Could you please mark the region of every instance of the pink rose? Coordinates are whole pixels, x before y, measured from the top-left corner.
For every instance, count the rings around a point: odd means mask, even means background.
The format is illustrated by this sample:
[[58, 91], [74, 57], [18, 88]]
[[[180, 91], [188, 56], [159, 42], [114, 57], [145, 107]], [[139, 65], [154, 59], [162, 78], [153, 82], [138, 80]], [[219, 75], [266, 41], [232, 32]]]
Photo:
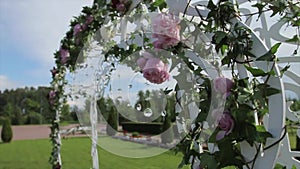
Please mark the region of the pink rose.
[[83, 31], [87, 29], [88, 27], [88, 25], [87, 24], [83, 24], [81, 28], [82, 28]]
[[73, 27], [73, 36], [77, 36], [82, 30], [82, 27], [79, 23], [77, 24]]
[[137, 64], [141, 70], [143, 70], [145, 66], [147, 61], [149, 60], [147, 59], [153, 58], [152, 54], [149, 53], [144, 51], [145, 52], [143, 52], [140, 54], [144, 56], [142, 57], [137, 60]]
[[143, 72], [143, 76], [148, 80], [153, 83], [159, 84], [169, 79], [168, 66], [167, 64], [163, 63], [160, 59], [156, 58], [152, 58], [148, 59], [144, 67]]
[[58, 71], [54, 66], [53, 69], [50, 70], [53, 78], [54, 76], [55, 78], [55, 76], [58, 72]]
[[220, 94], [225, 94], [226, 96], [230, 95], [231, 92], [230, 91], [234, 84], [233, 81], [227, 78], [223, 77], [219, 77], [215, 79], [214, 78], [213, 84], [214, 82], [214, 87], [215, 91], [222, 93]]
[[75, 36], [80, 32], [87, 29], [89, 24], [91, 24], [93, 22], [94, 18], [92, 15], [88, 15], [87, 17], [86, 15], [86, 20], [84, 24], [81, 26], [81, 30], [79, 30], [79, 31]]
[[49, 98], [52, 99], [56, 97], [56, 92], [53, 90], [52, 89], [49, 93]]
[[217, 120], [218, 120], [218, 127], [222, 130], [218, 132], [216, 138], [218, 140], [220, 140], [225, 137], [223, 136], [230, 134], [233, 129], [234, 125], [234, 121], [232, 117], [228, 111], [226, 111], [220, 116], [219, 116]]
[[142, 71], [144, 77], [148, 80], [153, 83], [160, 84], [169, 79], [168, 65], [163, 62], [158, 58], [153, 57], [150, 53], [146, 52], [144, 52], [143, 55], [145, 57], [140, 58], [137, 60], [137, 64], [140, 68]]
[[126, 7], [125, 4], [121, 3], [117, 4], [116, 7], [117, 11], [121, 12], [125, 12], [126, 11]]
[[180, 40], [180, 32], [179, 19], [175, 18], [176, 17], [170, 14], [159, 14], [153, 19], [152, 24], [153, 22], [153, 38], [157, 38], [158, 39], [154, 42], [154, 46], [158, 48], [163, 48], [165, 49], [174, 46], [176, 46]]
[[95, 18], [91, 15], [89, 15], [86, 17], [86, 21], [85, 24], [88, 25], [92, 23], [94, 19]]
[[56, 96], [56, 92], [53, 90], [51, 90], [48, 95], [48, 99], [50, 104], [53, 105], [54, 105]]
[[148, 59], [147, 59], [143, 57], [142, 57], [137, 60], [137, 64], [142, 71], [144, 67]]
[[168, 46], [165, 46], [162, 40], [157, 40], [153, 42], [154, 48], [161, 49], [163, 49], [167, 47]]
[[59, 52], [60, 54], [60, 60], [61, 64], [63, 64], [67, 63], [68, 60], [70, 55], [68, 50], [62, 48], [61, 47]]
[[116, 9], [118, 12], [122, 13], [126, 12], [127, 9], [131, 2], [128, 0], [112, 0], [112, 7]]
[[161, 49], [166, 49], [170, 47], [175, 46], [177, 45], [179, 41], [177, 39], [166, 37], [162, 37], [157, 40], [153, 42], [154, 48]]

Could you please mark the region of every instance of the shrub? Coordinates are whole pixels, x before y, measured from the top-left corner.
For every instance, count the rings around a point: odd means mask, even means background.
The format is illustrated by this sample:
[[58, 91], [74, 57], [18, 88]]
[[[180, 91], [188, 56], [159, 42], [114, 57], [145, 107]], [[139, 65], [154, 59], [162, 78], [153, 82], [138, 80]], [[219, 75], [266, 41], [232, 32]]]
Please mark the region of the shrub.
[[10, 119], [5, 119], [7, 120], [4, 120], [1, 133], [1, 138], [4, 143], [6, 143], [11, 142], [13, 135], [13, 134], [10, 121], [8, 120]]
[[5, 118], [0, 116], [0, 126], [2, 126], [5, 120]]
[[162, 123], [152, 122], [123, 122], [122, 125], [123, 130], [125, 130], [129, 132], [137, 132], [145, 134], [160, 134], [161, 132], [161, 127]]
[[132, 137], [136, 137], [135, 138], [140, 136], [141, 135], [137, 132], [133, 132], [132, 135]]

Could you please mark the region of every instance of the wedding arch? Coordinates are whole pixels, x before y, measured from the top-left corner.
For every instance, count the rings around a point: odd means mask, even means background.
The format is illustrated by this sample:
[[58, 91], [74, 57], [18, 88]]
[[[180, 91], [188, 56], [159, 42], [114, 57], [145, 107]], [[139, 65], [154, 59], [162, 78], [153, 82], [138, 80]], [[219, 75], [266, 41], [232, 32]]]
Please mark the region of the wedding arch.
[[[278, 163], [289, 168], [300, 168], [300, 163], [294, 158], [300, 156], [299, 152], [291, 151], [285, 122], [286, 118], [298, 124], [299, 120], [299, 112], [292, 112], [289, 108], [291, 102], [286, 103], [286, 91], [292, 92], [299, 98], [300, 77], [290, 69], [289, 63], [299, 62], [300, 1], [270, 1], [222, 0], [218, 1], [182, 0], [95, 0], [91, 7], [84, 7], [81, 14], [71, 21], [71, 28], [62, 39], [60, 49], [54, 53], [56, 66], [51, 70], [53, 79], [51, 83], [52, 89], [49, 94], [49, 101], [56, 115], [51, 127], [51, 138], [53, 145], [50, 161], [53, 169], [63, 168], [60, 152], [61, 144], [59, 125], [61, 109], [70, 96], [80, 103], [88, 101], [89, 107], [81, 122], [90, 125], [91, 131], [93, 168], [98, 169], [99, 165], [97, 148], [99, 129], [99, 120], [104, 119], [97, 101], [108, 95], [120, 114], [122, 109], [118, 105], [118, 97], [128, 102], [128, 107], [138, 108], [131, 101], [130, 91], [144, 90], [144, 84], [150, 87], [150, 92], [162, 92], [158, 95], [162, 105], [153, 107], [154, 102], [144, 110], [144, 116], [151, 117], [154, 110], [164, 112], [161, 116], [166, 116], [168, 111], [167, 99], [172, 93], [175, 97], [174, 111], [176, 115], [176, 123], [179, 134], [175, 148], [184, 155], [179, 167], [189, 164], [192, 169], [205, 168], [214, 169], [234, 166], [238, 168], [271, 169]], [[285, 53], [289, 52], [284, 58], [277, 55], [281, 47], [286, 48]], [[114, 79], [123, 76], [127, 78], [119, 83]], [[288, 84], [283, 82], [283, 78], [289, 78]], [[73, 81], [69, 78], [68, 74], [73, 74]], [[289, 32], [285, 37], [281, 32]]]

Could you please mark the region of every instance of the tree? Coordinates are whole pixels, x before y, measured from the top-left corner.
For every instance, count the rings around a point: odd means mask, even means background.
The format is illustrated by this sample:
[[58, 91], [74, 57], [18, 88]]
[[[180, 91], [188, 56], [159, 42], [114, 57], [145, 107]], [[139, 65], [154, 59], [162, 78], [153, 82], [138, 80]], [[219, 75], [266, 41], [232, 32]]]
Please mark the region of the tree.
[[77, 114], [78, 111], [79, 113], [79, 110], [77, 106], [75, 105], [71, 108], [71, 111], [70, 115], [73, 121], [77, 121], [78, 123], [79, 120]]
[[5, 105], [3, 113], [1, 113], [1, 117], [2, 116], [11, 118], [9, 117], [12, 117], [14, 111], [14, 107], [13, 103], [9, 102]]
[[[145, 117], [144, 112], [145, 110], [149, 108], [155, 113], [155, 112], [158, 113], [158, 112], [155, 105], [153, 105], [154, 102], [151, 103], [150, 101], [151, 99], [154, 100], [151, 98], [151, 94], [149, 90], [146, 90], [145, 94], [142, 90], [138, 92], [138, 99], [134, 107], [135, 107], [137, 114], [137, 119], [139, 122], [143, 122], [151, 120], [155, 120], [150, 118], [152, 117]], [[153, 116], [152, 114], [151, 116]], [[153, 91], [152, 92], [153, 94]]]
[[55, 114], [50, 111], [50, 107], [47, 96], [50, 90], [48, 87], [38, 87], [38, 89], [31, 87], [24, 87], [26, 88], [21, 88], [9, 90], [5, 90], [5, 91], [0, 93], [0, 118], [7, 118], [11, 119], [11, 123], [14, 125], [19, 125], [24, 123], [28, 123], [28, 117], [31, 114], [40, 114], [42, 117], [42, 122], [49, 123], [53, 118]]
[[5, 111], [3, 110], [5, 105], [7, 104], [7, 102], [5, 98], [4, 94], [0, 93], [0, 114], [1, 116], [1, 112]]
[[42, 115], [36, 112], [30, 111], [32, 112], [30, 112], [26, 115], [25, 124], [42, 124], [43, 120], [43, 119]]
[[118, 125], [117, 110], [115, 106], [113, 105], [112, 104], [110, 109], [108, 118], [107, 123], [106, 129], [107, 135], [111, 136], [115, 135], [118, 129]]
[[5, 119], [3, 123], [1, 134], [1, 138], [4, 143], [6, 143], [11, 142], [13, 135], [13, 134], [10, 121], [9, 119]]
[[22, 125], [24, 120], [24, 119], [21, 113], [23, 111], [19, 108], [17, 108], [16, 112], [15, 110], [12, 118], [11, 116], [11, 121], [12, 125]]
[[72, 118], [70, 110], [70, 106], [66, 104], [67, 105], [63, 105], [61, 111], [61, 117], [62, 121], [72, 121]]
[[167, 100], [166, 111], [165, 117], [162, 127], [162, 131], [163, 133], [161, 135], [161, 142], [167, 144], [165, 143], [170, 143], [172, 142], [174, 138], [174, 134], [172, 121], [171, 117], [172, 119], [172, 115], [173, 113], [171, 111], [175, 110], [171, 107], [173, 106], [172, 101], [169, 97]]
[[108, 114], [109, 116], [108, 111], [108, 102], [111, 102], [111, 99], [110, 101], [106, 101], [104, 97], [102, 97], [98, 100], [97, 101], [97, 105], [99, 109], [101, 114], [104, 118], [105, 119], [107, 120], [108, 118]]

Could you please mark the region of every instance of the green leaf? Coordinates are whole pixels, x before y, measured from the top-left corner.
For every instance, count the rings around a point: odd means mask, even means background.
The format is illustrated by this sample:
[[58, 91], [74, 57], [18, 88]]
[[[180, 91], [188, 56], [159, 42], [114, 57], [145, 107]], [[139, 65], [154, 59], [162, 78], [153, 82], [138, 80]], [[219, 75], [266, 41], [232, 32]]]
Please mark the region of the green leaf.
[[280, 46], [281, 44], [282, 43], [278, 43], [271, 47], [271, 50], [270, 50], [272, 54], [275, 54]]
[[[274, 168], [275, 169], [288, 169], [286, 167], [281, 165], [282, 164], [276, 164]], [[293, 168], [292, 167], [292, 169], [293, 169]]]
[[290, 68], [290, 65], [286, 65], [283, 69], [280, 70], [281, 78], [285, 72]]
[[[216, 153], [215, 154], [216, 158], [219, 163], [219, 168], [223, 168], [227, 166], [237, 166], [238, 168], [242, 168], [243, 164], [242, 159], [239, 153], [237, 153], [236, 144], [232, 142], [232, 139], [227, 137], [228, 138], [223, 139], [218, 143], [219, 151]], [[228, 136], [230, 137], [229, 134]]]
[[271, 133], [267, 132], [264, 126], [260, 125], [259, 125], [257, 126], [256, 127], [257, 133], [256, 140], [257, 142], [265, 144], [267, 139], [268, 138], [273, 137]]
[[242, 87], [247, 88], [248, 84], [248, 82], [249, 78], [247, 76], [246, 78], [240, 79], [237, 81], [238, 86]]
[[273, 61], [275, 59], [275, 55], [274, 55], [277, 51], [279, 47], [281, 44], [282, 43], [278, 43], [273, 46], [271, 48], [267, 53], [258, 58], [257, 57], [257, 61]]
[[261, 76], [265, 76], [269, 74], [269, 73], [264, 72], [262, 69], [255, 68], [245, 65], [244, 65], [247, 70], [255, 77]]
[[265, 96], [267, 97], [275, 94], [280, 93], [280, 90], [279, 90], [275, 88], [269, 87], [266, 89]]
[[275, 94], [280, 93], [280, 90], [279, 90], [275, 88], [270, 87], [270, 85], [266, 84], [261, 84], [257, 85], [257, 90], [258, 88], [257, 92], [261, 93], [262, 97], [267, 97]]
[[214, 36], [215, 40], [215, 41], [217, 44], [221, 42], [227, 35], [227, 33], [222, 31], [217, 31]]
[[267, 52], [267, 53], [260, 57], [255, 60], [259, 61], [273, 61], [275, 57], [274, 55], [269, 52]]
[[225, 64], [229, 65], [230, 63], [230, 58], [228, 56], [224, 57], [221, 61], [222, 65], [227, 65]]
[[264, 126], [260, 125], [258, 125], [257, 127], [256, 125], [256, 130], [259, 132], [267, 132]]
[[216, 169], [218, 168], [218, 164], [217, 166], [218, 163], [217, 160], [216, 160], [214, 155], [207, 152], [203, 152], [205, 153], [200, 154], [201, 167], [212, 169]]
[[162, 10], [162, 9], [167, 7], [167, 5], [165, 1], [166, 0], [155, 0], [155, 2], [151, 4], [150, 8], [148, 8], [152, 11], [155, 11], [157, 7], [161, 10]]
[[276, 14], [280, 12], [280, 8], [279, 8], [276, 6], [270, 5], [269, 7], [273, 12], [271, 16], [272, 17], [276, 15]]
[[[211, 143], [215, 143], [217, 141], [216, 138], [217, 135], [220, 130], [219, 128], [216, 128], [210, 136], [208, 142]], [[200, 112], [200, 114], [201, 114], [201, 113]]]
[[164, 92], [165, 95], [167, 95], [174, 90], [172, 89], [165, 88], [163, 92]]
[[298, 35], [294, 35], [293, 38], [286, 40], [285, 42], [291, 43], [294, 42], [299, 42], [300, 40], [299, 36]]
[[265, 5], [267, 4], [257, 3], [253, 5], [252, 6], [257, 8], [259, 12], [259, 15], [261, 15], [264, 7], [267, 6]]
[[204, 70], [200, 67], [198, 68], [195, 70], [194, 69], [194, 74], [197, 75], [201, 75], [201, 72]]
[[254, 122], [253, 113], [253, 108], [246, 104], [240, 104], [238, 108], [231, 114], [235, 117], [236, 121], [248, 122], [250, 123]]
[[247, 124], [245, 128], [245, 137], [247, 142], [252, 146], [253, 146], [253, 145], [256, 140], [257, 133], [256, 128], [255, 126], [251, 124]]
[[228, 49], [229, 48], [228, 45], [222, 45], [221, 50], [221, 52], [224, 56], [225, 53]]
[[212, 2], [214, 1], [210, 0], [209, 0], [207, 7], [209, 9], [214, 9], [218, 7]]

